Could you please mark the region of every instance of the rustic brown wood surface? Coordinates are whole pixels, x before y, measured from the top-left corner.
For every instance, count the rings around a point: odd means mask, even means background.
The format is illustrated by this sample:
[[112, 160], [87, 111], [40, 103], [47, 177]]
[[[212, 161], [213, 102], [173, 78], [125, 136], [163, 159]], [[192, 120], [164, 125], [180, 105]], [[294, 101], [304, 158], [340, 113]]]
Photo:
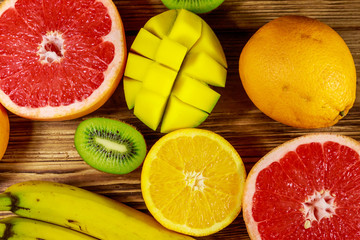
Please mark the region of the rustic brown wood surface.
[[[211, 130], [223, 136], [234, 146], [241, 156], [246, 166], [247, 171], [264, 155], [273, 148], [282, 143], [295, 137], [309, 133], [322, 132], [330, 132], [342, 134], [352, 137], [360, 141], [360, 101], [358, 96], [354, 106], [346, 117], [333, 127], [322, 129], [312, 130], [296, 129], [274, 121], [263, 114], [250, 101], [242, 87], [238, 72], [238, 61], [242, 48], [254, 32], [260, 27], [274, 18], [285, 15], [301, 15], [316, 18], [334, 28], [343, 38], [352, 52], [357, 69], [357, 75], [360, 76], [360, 0], [301, 0], [293, 1], [226, 0], [219, 8], [212, 12], [201, 16], [212, 27], [222, 43], [229, 66], [226, 87], [219, 90], [222, 96], [208, 119], [199, 128]], [[109, 197], [147, 213], [140, 189], [140, 178], [141, 168], [129, 174], [120, 176], [103, 173], [93, 169], [84, 163], [76, 151], [73, 138], [76, 127], [82, 120], [92, 117], [107, 117], [122, 120], [135, 126], [144, 134], [149, 149], [163, 134], [154, 132], [141, 123], [127, 108], [124, 99], [122, 82], [117, 90], [108, 102], [95, 112], [80, 119], [60, 122], [41, 122], [24, 119], [9, 113], [11, 127], [9, 144], [6, 153], [0, 163], [0, 191], [17, 182], [28, 180], [50, 180], [74, 185]], [[128, 48], [138, 31], [149, 18], [166, 10], [160, 0], [116, 0], [115, 3], [122, 17], [126, 32]], [[210, 236], [196, 239], [249, 239], [241, 213], [232, 224], [223, 230]], [[360, 90], [358, 86], [356, 95], [360, 96]], [[3, 217], [12, 213], [2, 213]]]

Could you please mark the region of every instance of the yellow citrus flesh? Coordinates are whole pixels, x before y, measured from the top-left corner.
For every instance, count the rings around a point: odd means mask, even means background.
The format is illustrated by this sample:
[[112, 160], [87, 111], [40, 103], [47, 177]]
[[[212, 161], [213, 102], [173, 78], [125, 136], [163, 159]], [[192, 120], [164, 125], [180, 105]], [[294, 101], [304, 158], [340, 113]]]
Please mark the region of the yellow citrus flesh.
[[352, 56], [345, 42], [335, 31], [325, 24], [313, 19], [299, 16], [286, 16], [274, 20], [265, 25], [256, 32], [248, 42], [242, 51], [239, 62], [239, 70], [242, 83], [246, 92], [255, 105], [263, 112], [271, 118], [287, 125], [303, 128], [317, 128], [331, 126], [335, 124], [348, 113], [354, 102], [356, 93], [356, 71]]
[[242, 195], [246, 174], [242, 160], [231, 144], [218, 134], [205, 130], [188, 128], [174, 131], [166, 135], [153, 145], [144, 162], [141, 178], [141, 186], [144, 199], [147, 207], [152, 214], [161, 224], [169, 229], [182, 233], [194, 236], [205, 236], [219, 231], [229, 225], [237, 216], [241, 210]]
[[5, 109], [1, 104], [0, 106], [0, 159], [2, 158], [6, 150], [8, 144], [9, 138], [9, 122], [8, 115]]

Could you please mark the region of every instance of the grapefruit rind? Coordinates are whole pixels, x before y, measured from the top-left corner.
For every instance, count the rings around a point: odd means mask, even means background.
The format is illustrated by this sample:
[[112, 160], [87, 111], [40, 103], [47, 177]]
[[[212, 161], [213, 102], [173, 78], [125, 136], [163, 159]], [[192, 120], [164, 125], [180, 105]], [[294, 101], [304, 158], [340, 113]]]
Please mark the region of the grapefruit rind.
[[5, 153], [8, 145], [9, 139], [10, 125], [8, 115], [6, 110], [1, 104], [0, 106], [0, 160], [1, 160]]
[[358, 153], [360, 153], [360, 143], [355, 140], [351, 138], [346, 136], [329, 133], [319, 133], [315, 134], [310, 134], [299, 137], [291, 140], [280, 145], [272, 150], [259, 160], [253, 167], [250, 171], [246, 180], [244, 189], [243, 202], [243, 216], [246, 226], [249, 235], [252, 240], [260, 240], [261, 238], [260, 234], [257, 227], [258, 223], [253, 219], [252, 212], [253, 202], [252, 200], [255, 193], [255, 188], [258, 174], [264, 169], [268, 167], [274, 162], [279, 161], [287, 153], [291, 151], [295, 151], [297, 147], [303, 144], [307, 144], [316, 142], [322, 144], [326, 142], [332, 141], [351, 148]]
[[[141, 187], [144, 200], [147, 207], [150, 212], [161, 224], [167, 228], [177, 232], [194, 236], [206, 236], [217, 232], [231, 224], [241, 211], [242, 197], [245, 183], [246, 173], [245, 168], [240, 156], [231, 144], [221, 136], [210, 131], [201, 129], [188, 128], [184, 129], [176, 130], [164, 136], [157, 141], [150, 150], [144, 162], [141, 175]], [[235, 197], [236, 201], [232, 206], [236, 206], [231, 213], [218, 222], [209, 227], [201, 228], [196, 228], [190, 227], [186, 224], [180, 224], [168, 219], [155, 204], [152, 199], [150, 189], [152, 176], [151, 173], [151, 166], [154, 159], [158, 158], [158, 153], [164, 143], [178, 138], [185, 137], [194, 138], [200, 136], [205, 136], [210, 139], [219, 143], [224, 151], [230, 154], [236, 165], [236, 170], [233, 169], [239, 177], [239, 185], [235, 192], [237, 197]], [[164, 181], [160, 184], [166, 184]], [[174, 152], [174, 149], [170, 150]], [[182, 170], [177, 169], [178, 171]]]
[[[0, 101], [5, 108], [17, 115], [26, 118], [34, 120], [54, 121], [74, 119], [83, 116], [92, 112], [100, 107], [111, 97], [120, 81], [124, 71], [127, 52], [126, 47], [126, 42], [124, 28], [121, 18], [113, 1], [105, 0], [97, 0], [100, 2], [107, 8], [111, 21], [111, 30], [109, 34], [103, 37], [103, 41], [111, 42], [115, 48], [115, 54], [113, 59], [104, 72], [104, 81], [91, 95], [82, 101], [76, 101], [70, 105], [54, 107], [48, 106], [37, 108], [22, 107], [14, 103], [7, 94], [5, 94], [0, 88]], [[0, 4], [0, 15], [10, 8], [15, 7], [16, 0], [6, 0]]]

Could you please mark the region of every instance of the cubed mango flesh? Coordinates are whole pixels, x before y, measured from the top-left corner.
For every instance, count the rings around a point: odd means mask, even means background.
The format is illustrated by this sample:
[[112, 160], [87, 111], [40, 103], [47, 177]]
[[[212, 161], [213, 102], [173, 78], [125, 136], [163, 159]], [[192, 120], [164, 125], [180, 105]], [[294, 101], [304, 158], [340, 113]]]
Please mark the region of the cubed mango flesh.
[[204, 21], [199, 17], [196, 15], [190, 12], [183, 9], [179, 10], [178, 9], [178, 14], [173, 26], [168, 36], [171, 39], [178, 42], [183, 45], [190, 49], [197, 41], [200, 38], [202, 29], [202, 25]]
[[133, 108], [135, 103], [135, 99], [138, 94], [138, 93], [142, 87], [142, 82], [125, 76], [123, 80], [124, 88], [125, 99], [127, 104], [128, 109], [132, 109]]
[[220, 94], [213, 90], [208, 85], [190, 77], [182, 74], [181, 73], [178, 77], [172, 93], [175, 96], [182, 101], [186, 103], [202, 110], [206, 112], [211, 113], [219, 98], [220, 98]]
[[124, 74], [125, 76], [139, 81], [143, 81], [143, 80], [147, 74], [149, 68], [153, 61], [149, 59], [134, 53], [130, 52], [128, 56], [126, 69]]
[[154, 59], [156, 53], [161, 41], [161, 39], [151, 33], [143, 28], [141, 28], [131, 47], [131, 50], [141, 55], [150, 59]]
[[228, 67], [225, 55], [223, 51], [219, 51], [218, 49], [222, 49], [221, 43], [220, 42], [213, 31], [208, 24], [203, 24], [201, 36], [199, 39], [192, 48], [191, 51], [193, 53], [205, 52], [206, 53], [215, 60], [221, 64], [224, 68]]
[[187, 54], [182, 67], [181, 72], [188, 75], [194, 78], [203, 81], [211, 85], [219, 87], [225, 87], [227, 71], [224, 67], [211, 57], [207, 54], [203, 52], [196, 53], [191, 53]]
[[157, 37], [162, 38], [168, 35], [173, 26], [177, 16], [177, 11], [166, 11], [160, 14], [159, 14], [147, 21], [145, 25], [144, 24], [144, 29], [145, 29], [157, 36]]
[[177, 72], [158, 63], [154, 62], [153, 63], [149, 68], [149, 70], [143, 81], [143, 87], [153, 91], [162, 96], [167, 97], [169, 96], [176, 78], [177, 74]]
[[156, 131], [157, 128], [160, 122], [164, 112], [167, 101], [167, 98], [143, 87], [138, 93], [135, 100], [134, 115], [146, 125], [153, 130]]
[[185, 57], [187, 52], [187, 48], [179, 43], [168, 38], [169, 37], [164, 37], [161, 41], [157, 52], [155, 56], [155, 61], [164, 65], [174, 70], [179, 71], [182, 63]]
[[177, 129], [192, 127], [197, 127], [208, 117], [208, 113], [205, 112], [183, 102], [177, 98], [175, 96], [171, 95], [167, 106], [165, 112], [160, 131], [163, 133], [167, 133], [173, 131]]
[[125, 98], [129, 109], [134, 108], [134, 114], [151, 129], [163, 132], [169, 132], [181, 128], [196, 127], [202, 123], [209, 115], [218, 101], [220, 96], [211, 86], [224, 87], [226, 82], [227, 68], [226, 58], [221, 45], [215, 34], [207, 23], [195, 14], [183, 9], [165, 11], [150, 19], [140, 30], [131, 47], [125, 72], [124, 85]]

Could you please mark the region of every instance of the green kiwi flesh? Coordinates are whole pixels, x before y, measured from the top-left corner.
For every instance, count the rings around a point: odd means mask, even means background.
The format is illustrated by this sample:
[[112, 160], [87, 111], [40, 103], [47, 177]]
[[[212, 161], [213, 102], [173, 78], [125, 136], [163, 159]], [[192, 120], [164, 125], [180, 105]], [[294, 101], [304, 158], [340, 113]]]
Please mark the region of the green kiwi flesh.
[[223, 0], [161, 0], [166, 7], [170, 9], [185, 9], [198, 14], [210, 12], [219, 6], [225, 1]]
[[142, 134], [133, 127], [123, 122], [105, 118], [91, 118], [80, 123], [76, 130], [74, 139], [75, 147], [79, 154], [86, 163], [96, 169], [105, 172], [115, 174], [126, 174], [138, 168], [142, 163], [146, 155], [146, 143]]

